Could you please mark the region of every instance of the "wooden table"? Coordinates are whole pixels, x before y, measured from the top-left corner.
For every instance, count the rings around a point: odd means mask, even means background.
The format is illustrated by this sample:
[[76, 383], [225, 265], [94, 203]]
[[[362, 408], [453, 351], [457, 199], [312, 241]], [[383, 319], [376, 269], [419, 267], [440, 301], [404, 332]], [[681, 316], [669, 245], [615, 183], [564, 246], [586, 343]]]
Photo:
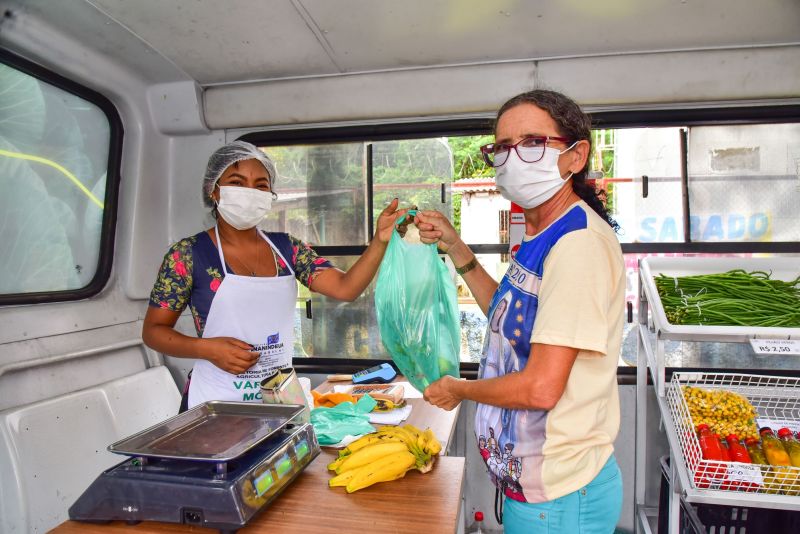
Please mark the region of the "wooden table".
[[[325, 466], [337, 456], [336, 450], [324, 448], [322, 452], [277, 499], [253, 518], [246, 527], [239, 530], [241, 534], [306, 533], [395, 533], [428, 532], [435, 533], [456, 532], [465, 475], [465, 458], [442, 456], [437, 458], [432, 471], [424, 474], [412, 470], [402, 479], [369, 487], [352, 494], [347, 494], [344, 488], [329, 488], [328, 481], [332, 476]], [[95, 524], [67, 521], [50, 531], [59, 534], [119, 534], [214, 533], [215, 529], [171, 523], [147, 522], [131, 525], [118, 521], [105, 524]], [[430, 426], [446, 452], [455, 425], [457, 410], [448, 412], [435, 407], [420, 399], [408, 399], [413, 408], [407, 422], [424, 429]], [[330, 385], [324, 384], [317, 389], [324, 391]]]
[[[327, 483], [331, 476], [325, 466], [335, 458], [335, 453], [324, 450], [286, 490], [270, 505], [253, 518], [247, 526], [239, 530], [240, 534], [345, 533], [396, 533], [429, 532], [435, 533], [456, 532], [464, 480], [465, 458], [440, 456], [429, 473], [410, 472], [402, 479], [369, 487], [352, 494], [347, 494], [344, 488], [330, 488]], [[61, 534], [119, 534], [216, 533], [215, 529], [170, 523], [144, 522], [132, 526], [118, 520], [104, 525], [67, 521], [50, 532]]]

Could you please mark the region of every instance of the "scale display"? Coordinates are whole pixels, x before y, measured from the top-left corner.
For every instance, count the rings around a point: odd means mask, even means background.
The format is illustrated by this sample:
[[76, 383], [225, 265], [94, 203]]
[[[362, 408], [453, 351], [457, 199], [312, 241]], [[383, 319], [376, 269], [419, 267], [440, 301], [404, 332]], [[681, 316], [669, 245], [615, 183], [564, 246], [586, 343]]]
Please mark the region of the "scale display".
[[274, 484], [275, 480], [274, 476], [271, 470], [264, 473], [255, 479], [254, 484], [256, 492], [259, 497], [263, 496]]

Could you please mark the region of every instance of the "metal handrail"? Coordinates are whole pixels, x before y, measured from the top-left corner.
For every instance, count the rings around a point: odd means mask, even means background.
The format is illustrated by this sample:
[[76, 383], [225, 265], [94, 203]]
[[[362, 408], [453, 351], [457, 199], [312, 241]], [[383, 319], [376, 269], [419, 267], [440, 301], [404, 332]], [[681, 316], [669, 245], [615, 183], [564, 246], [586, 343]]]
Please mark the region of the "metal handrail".
[[18, 371], [87, 357], [132, 347], [143, 344], [142, 338], [135, 338], [81, 350], [55, 355], [45, 356], [23, 361], [16, 362], [0, 365], [0, 376], [10, 372]]

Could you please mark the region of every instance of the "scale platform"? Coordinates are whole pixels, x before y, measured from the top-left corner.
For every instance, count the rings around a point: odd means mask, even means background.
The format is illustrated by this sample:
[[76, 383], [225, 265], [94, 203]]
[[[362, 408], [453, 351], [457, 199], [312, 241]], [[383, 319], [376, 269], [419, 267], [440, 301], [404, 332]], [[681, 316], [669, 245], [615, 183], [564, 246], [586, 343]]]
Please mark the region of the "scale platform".
[[90, 522], [125, 521], [131, 523], [142, 521], [159, 521], [215, 528], [225, 533], [235, 532], [279, 495], [319, 453], [320, 449], [312, 425], [291, 423], [304, 407], [292, 405], [271, 405], [252, 403], [209, 402], [110, 446], [108, 450], [131, 456], [126, 460], [103, 472], [69, 509], [69, 519]]

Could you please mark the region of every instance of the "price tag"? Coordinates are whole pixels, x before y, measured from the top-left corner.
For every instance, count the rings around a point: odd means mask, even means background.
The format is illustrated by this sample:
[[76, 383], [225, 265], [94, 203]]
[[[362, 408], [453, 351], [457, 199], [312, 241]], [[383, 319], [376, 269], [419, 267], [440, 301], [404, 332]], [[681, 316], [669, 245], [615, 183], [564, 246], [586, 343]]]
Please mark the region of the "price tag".
[[776, 435], [780, 428], [789, 428], [793, 433], [800, 432], [800, 421], [796, 420], [766, 418], [765, 418], [760, 417], [756, 419], [756, 423], [759, 428], [762, 428], [766, 427], [771, 428]]
[[794, 355], [800, 355], [800, 340], [757, 339], [749, 339], [753, 350], [758, 354]]
[[734, 481], [753, 485], [754, 486], [762, 486], [764, 483], [760, 467], [756, 465], [750, 465], [738, 463], [734, 465], [729, 465], [727, 468], [727, 479]]

